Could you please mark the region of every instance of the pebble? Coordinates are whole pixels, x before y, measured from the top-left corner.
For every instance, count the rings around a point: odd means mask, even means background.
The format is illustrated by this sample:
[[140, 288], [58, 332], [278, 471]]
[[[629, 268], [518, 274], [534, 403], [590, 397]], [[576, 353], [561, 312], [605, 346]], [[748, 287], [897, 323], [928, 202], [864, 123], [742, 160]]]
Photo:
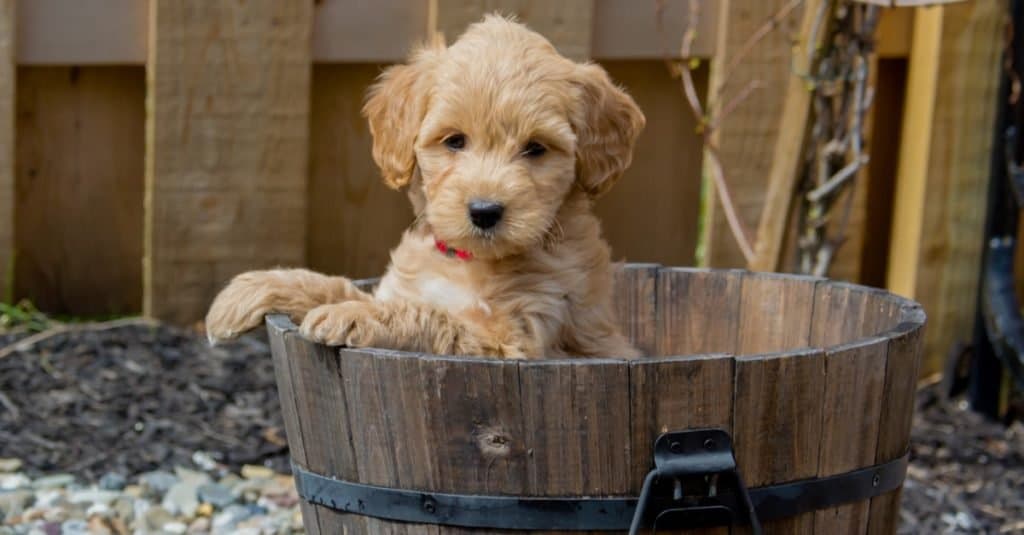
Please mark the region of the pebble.
[[11, 473], [16, 472], [20, 470], [23, 464], [21, 460], [16, 458], [0, 458], [0, 473]]
[[231, 505], [213, 517], [212, 526], [216, 532], [232, 532], [233, 528], [240, 522], [251, 516], [251, 512], [247, 507], [239, 505]]
[[99, 481], [99, 487], [106, 490], [121, 491], [127, 486], [127, 479], [121, 474], [117, 472], [108, 472], [101, 477]]
[[89, 527], [86, 521], [80, 520], [67, 520], [61, 526], [61, 535], [89, 535]]
[[256, 465], [244, 465], [241, 470], [241, 475], [246, 479], [268, 479], [273, 477], [276, 475], [274, 471], [267, 467]]
[[75, 481], [74, 476], [62, 473], [41, 477], [32, 482], [33, 488], [40, 489], [54, 489], [67, 486]]
[[121, 495], [120, 493], [113, 491], [98, 489], [88, 489], [71, 492], [68, 496], [68, 501], [73, 504], [92, 504], [97, 503], [106, 504], [110, 503]]
[[201, 517], [194, 520], [189, 524], [188, 528], [187, 533], [194, 534], [206, 533], [209, 532], [211, 525], [211, 520], [205, 517]]
[[21, 515], [26, 507], [33, 502], [34, 495], [31, 491], [19, 490], [15, 491], [0, 493], [0, 518], [3, 518]]
[[161, 530], [165, 525], [174, 521], [175, 520], [173, 515], [165, 509], [159, 506], [155, 506], [148, 508], [144, 515], [145, 522], [147, 527], [152, 530]]
[[142, 474], [139, 478], [140, 483], [145, 490], [154, 494], [164, 494], [175, 484], [179, 481], [178, 477], [166, 471], [153, 471]]
[[217, 508], [223, 508], [233, 503], [236, 498], [231, 490], [219, 484], [213, 483], [208, 483], [198, 487], [198, 497], [202, 502], [206, 502]]
[[171, 487], [162, 500], [162, 506], [172, 514], [181, 514], [188, 517], [194, 516], [199, 504], [197, 493], [198, 485], [196, 481], [181, 481]]
[[21, 488], [25, 488], [31, 485], [32, 481], [25, 475], [21, 473], [14, 473], [12, 474], [6, 474], [0, 475], [0, 490], [12, 490]]
[[[23, 473], [0, 473], [0, 482], [12, 487], [0, 491], [0, 535], [215, 535], [224, 534], [257, 535], [287, 535], [303, 533], [297, 495], [292, 478], [261, 466], [249, 465], [242, 475], [228, 473], [223, 465], [210, 472], [221, 476], [216, 482], [209, 473], [179, 467], [129, 476], [111, 472], [96, 480], [78, 484], [72, 474], [56, 473], [33, 480]], [[129, 479], [138, 481], [138, 485], [126, 485]]]
[[196, 451], [192, 456], [192, 462], [201, 469], [205, 471], [213, 471], [219, 468], [219, 464], [213, 458], [209, 453], [202, 451]]

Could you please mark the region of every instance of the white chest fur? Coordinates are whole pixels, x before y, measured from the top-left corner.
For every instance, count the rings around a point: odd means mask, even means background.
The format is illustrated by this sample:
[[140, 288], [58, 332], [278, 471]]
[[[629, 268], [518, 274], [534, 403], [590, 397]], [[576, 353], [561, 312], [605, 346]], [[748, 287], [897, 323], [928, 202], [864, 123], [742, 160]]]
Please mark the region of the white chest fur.
[[382, 301], [388, 301], [392, 299], [405, 299], [431, 305], [452, 312], [458, 312], [473, 308], [478, 308], [490, 315], [490, 308], [482, 298], [471, 288], [447, 277], [432, 273], [425, 273], [416, 277], [412, 282], [413, 289], [406, 286], [407, 291], [401, 291], [389, 284], [390, 280], [385, 277], [376, 293], [376, 298]]

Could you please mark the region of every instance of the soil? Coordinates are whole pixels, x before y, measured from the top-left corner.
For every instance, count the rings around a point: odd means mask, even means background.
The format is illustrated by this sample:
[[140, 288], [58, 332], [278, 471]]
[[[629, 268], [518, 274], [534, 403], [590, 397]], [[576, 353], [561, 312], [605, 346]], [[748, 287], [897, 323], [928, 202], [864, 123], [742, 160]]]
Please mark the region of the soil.
[[[210, 348], [203, 338], [190, 331], [164, 326], [135, 325], [100, 331], [70, 331], [46, 339], [24, 352], [16, 352], [0, 360], [0, 458], [18, 458], [25, 462], [25, 470], [32, 478], [44, 473], [65, 472], [93, 481], [109, 471], [129, 475], [165, 467], [187, 465], [198, 450], [236, 470], [245, 464], [264, 464], [278, 471], [288, 471], [287, 450], [268, 345], [254, 336], [222, 347]], [[0, 348], [24, 338], [25, 334], [0, 337]]]
[[[267, 341], [254, 335], [222, 347], [210, 348], [197, 332], [160, 325], [132, 325], [96, 331], [70, 330], [0, 359], [0, 458], [21, 458], [30, 477], [63, 471], [93, 482], [109, 471], [127, 475], [189, 464], [198, 450], [237, 471], [243, 464], [262, 464], [280, 472], [288, 472], [287, 451]], [[912, 459], [904, 491], [901, 533], [1024, 533], [1024, 425], [1018, 422], [1008, 426], [989, 421], [969, 411], [962, 399], [945, 400], [936, 385], [920, 391], [913, 432]], [[0, 349], [25, 338], [26, 334], [0, 335]]]

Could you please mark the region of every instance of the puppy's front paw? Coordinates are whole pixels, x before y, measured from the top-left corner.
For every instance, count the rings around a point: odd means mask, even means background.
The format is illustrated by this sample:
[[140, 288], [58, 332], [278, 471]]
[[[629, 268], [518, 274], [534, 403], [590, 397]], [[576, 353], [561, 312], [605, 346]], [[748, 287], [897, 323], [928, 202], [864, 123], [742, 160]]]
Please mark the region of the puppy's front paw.
[[340, 303], [319, 306], [308, 312], [299, 328], [302, 335], [314, 341], [328, 345], [342, 345], [350, 347], [364, 347], [377, 346], [386, 329], [381, 321], [383, 309], [377, 303], [362, 301], [348, 301]]
[[267, 272], [255, 271], [236, 276], [215, 298], [205, 319], [205, 328], [210, 345], [215, 345], [219, 342], [235, 338], [247, 331], [257, 327], [262, 323], [265, 315], [276, 310], [280, 284], [276, 277]]

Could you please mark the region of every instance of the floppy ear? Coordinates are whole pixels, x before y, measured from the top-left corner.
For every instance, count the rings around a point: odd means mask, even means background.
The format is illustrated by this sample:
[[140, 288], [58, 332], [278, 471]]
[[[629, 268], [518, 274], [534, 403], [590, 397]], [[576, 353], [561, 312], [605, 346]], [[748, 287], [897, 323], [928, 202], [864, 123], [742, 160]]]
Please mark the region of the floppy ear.
[[591, 64], [577, 66], [576, 83], [580, 91], [580, 108], [577, 112], [574, 127], [577, 138], [577, 179], [579, 186], [593, 198], [601, 196], [610, 189], [630, 163], [635, 142], [645, 124], [645, 117], [633, 99], [621, 89], [614, 85], [602, 67]]
[[384, 182], [394, 190], [409, 184], [416, 166], [414, 147], [420, 124], [426, 112], [429, 91], [432, 84], [433, 61], [438, 52], [436, 48], [424, 48], [415, 53], [408, 64], [392, 66], [385, 70], [370, 89], [363, 109], [373, 140], [373, 157], [381, 171]]

